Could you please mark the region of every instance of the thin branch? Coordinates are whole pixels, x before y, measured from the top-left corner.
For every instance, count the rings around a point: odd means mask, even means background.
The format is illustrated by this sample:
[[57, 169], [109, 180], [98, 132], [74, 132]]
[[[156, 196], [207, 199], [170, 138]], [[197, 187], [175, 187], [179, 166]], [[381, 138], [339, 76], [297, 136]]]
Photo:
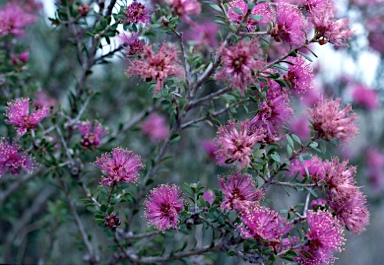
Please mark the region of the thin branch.
[[157, 230], [149, 232], [137, 234], [134, 234], [130, 231], [127, 232], [122, 229], [118, 229], [116, 232], [118, 239], [129, 240], [133, 240], [145, 238], [150, 237], [158, 234], [162, 232], [159, 230]]
[[221, 89], [204, 97], [198, 99], [190, 102], [185, 105], [184, 109], [187, 110], [191, 109], [200, 103], [201, 103], [205, 101], [209, 100], [215, 97], [223, 94], [231, 90], [230, 86], [225, 88]]

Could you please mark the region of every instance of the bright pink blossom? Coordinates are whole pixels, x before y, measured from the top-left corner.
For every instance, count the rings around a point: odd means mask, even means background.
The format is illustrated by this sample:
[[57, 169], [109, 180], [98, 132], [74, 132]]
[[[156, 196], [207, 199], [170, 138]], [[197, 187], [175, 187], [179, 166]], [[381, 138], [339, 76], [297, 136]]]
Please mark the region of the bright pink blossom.
[[357, 234], [365, 230], [365, 226], [369, 223], [369, 213], [366, 204], [366, 197], [355, 184], [354, 176], [356, 172], [356, 167], [348, 167], [348, 161], [339, 162], [338, 158], [335, 158], [330, 161], [324, 162], [325, 178], [327, 185], [327, 202], [343, 225], [347, 226], [351, 231]]
[[128, 34], [130, 33], [123, 33], [119, 35], [120, 40], [126, 45], [128, 46], [126, 49], [127, 54], [130, 55], [140, 55], [144, 50], [144, 43], [142, 40], [138, 39], [138, 34], [136, 33]]
[[201, 4], [196, 0], [166, 0], [171, 7], [174, 11], [174, 13], [184, 20], [188, 23], [192, 23], [194, 22], [190, 19], [189, 15], [199, 15], [201, 11]]
[[0, 9], [0, 36], [4, 36], [8, 34], [16, 35], [14, 36], [19, 37], [25, 35], [25, 28], [30, 25], [36, 23], [36, 16], [26, 12], [18, 3], [10, 2]]
[[352, 98], [355, 104], [356, 104], [365, 108], [369, 110], [377, 109], [379, 107], [380, 103], [378, 94], [376, 90], [371, 88], [369, 88], [363, 85], [358, 84], [353, 87], [352, 94]]
[[301, 139], [303, 140], [307, 140], [310, 136], [310, 128], [309, 130], [310, 123], [307, 118], [308, 117], [302, 116], [298, 117], [291, 121], [290, 125], [291, 129], [291, 132], [296, 135]]
[[249, 166], [251, 161], [250, 157], [253, 151], [252, 147], [258, 142], [260, 142], [264, 139], [265, 135], [259, 130], [255, 131], [252, 133], [249, 128], [249, 123], [248, 121], [236, 123], [232, 120], [230, 120], [227, 126], [223, 126], [219, 127], [216, 139], [216, 144], [219, 149], [216, 153], [216, 158], [220, 161], [222, 160], [230, 162], [237, 162], [239, 169], [245, 168]]
[[280, 2], [277, 6], [277, 19], [276, 23], [274, 27], [270, 32], [272, 37], [278, 42], [282, 41], [288, 43], [293, 46], [300, 46], [305, 44], [306, 39], [307, 23], [304, 17], [299, 8], [289, 4]]
[[243, 238], [246, 239], [252, 238], [257, 239], [259, 238], [275, 242], [280, 242], [280, 238], [287, 233], [292, 229], [292, 225], [277, 212], [268, 208], [263, 207], [259, 206], [260, 207], [252, 207], [247, 210], [243, 211], [240, 218], [242, 223], [238, 225], [238, 230]]
[[169, 127], [165, 120], [164, 116], [159, 115], [156, 113], [152, 113], [149, 117], [149, 119], [143, 122], [141, 127], [142, 133], [150, 138], [152, 142], [157, 143], [167, 138], [168, 137], [170, 132]]
[[81, 144], [85, 147], [95, 147], [99, 146], [100, 142], [100, 138], [105, 135], [108, 132], [102, 128], [101, 124], [97, 121], [95, 121], [93, 127], [93, 132], [92, 130], [92, 126], [91, 122], [87, 120], [88, 121], [82, 121], [77, 124], [77, 128], [82, 135]]
[[326, 99], [323, 97], [321, 97], [312, 109], [309, 109], [309, 116], [313, 121], [313, 125], [315, 130], [318, 134], [320, 138], [325, 138], [326, 140], [330, 140], [333, 138], [341, 140], [347, 142], [352, 138], [358, 134], [357, 121], [357, 115], [352, 112], [352, 108], [349, 104], [344, 108], [340, 110], [341, 104], [341, 99], [339, 98], [335, 100], [331, 99]]
[[57, 102], [55, 98], [54, 98], [45, 90], [39, 90], [34, 96], [33, 103], [32, 101], [32, 106], [35, 108], [40, 108], [44, 106], [51, 107], [49, 108], [54, 108], [57, 106]]
[[221, 204], [221, 210], [229, 210], [231, 209], [239, 211], [242, 204], [248, 202], [259, 201], [264, 198], [264, 190], [256, 188], [256, 184], [251, 175], [247, 174], [235, 173], [227, 178], [221, 177], [220, 176], [219, 181], [220, 187], [224, 195], [224, 199]]
[[343, 236], [343, 228], [336, 218], [335, 218], [327, 211], [315, 211], [308, 210], [306, 213], [308, 225], [309, 227], [305, 236], [310, 240], [308, 244], [304, 246], [299, 250], [300, 256], [296, 258], [300, 264], [315, 265], [327, 264], [331, 263], [335, 260], [332, 251], [341, 252], [342, 250], [341, 246], [345, 245], [345, 239]]
[[316, 210], [319, 207], [325, 207], [326, 205], [326, 200], [322, 199], [323, 198], [319, 198], [317, 199], [312, 201], [311, 203], [311, 207]]
[[135, 59], [125, 73], [129, 76], [138, 75], [147, 80], [156, 79], [156, 88], [154, 94], [155, 95], [160, 92], [163, 88], [165, 80], [168, 76], [181, 77], [184, 75], [184, 71], [182, 67], [178, 58], [178, 52], [174, 46], [168, 47], [166, 43], [163, 43], [158, 52], [154, 53], [152, 50], [152, 45], [148, 45], [144, 46], [144, 50], [142, 56], [144, 60], [139, 60]]
[[136, 1], [132, 1], [134, 2], [131, 4], [126, 8], [124, 13], [126, 17], [122, 22], [131, 23], [143, 23], [149, 25], [151, 16], [149, 13], [153, 11], [144, 5]]
[[243, 40], [233, 46], [227, 48], [223, 47], [220, 52], [220, 54], [222, 61], [222, 66], [220, 70], [215, 74], [215, 79], [220, 80], [225, 80], [230, 82], [230, 87], [235, 89], [239, 89], [243, 95], [245, 90], [250, 84], [255, 83], [255, 78], [252, 73], [258, 70], [262, 66], [263, 62], [256, 59], [260, 56], [260, 51], [259, 44], [254, 40], [247, 42]]
[[125, 182], [127, 183], [136, 182], [138, 177], [139, 171], [141, 169], [144, 167], [142, 163], [141, 158], [132, 151], [125, 150], [119, 147], [113, 149], [111, 153], [106, 153], [102, 154], [100, 158], [98, 158], [94, 164], [100, 168], [107, 176], [102, 179], [101, 183], [109, 186], [113, 184], [115, 185], [119, 182]]
[[15, 125], [17, 128], [17, 132], [19, 135], [23, 135], [30, 129], [35, 129], [37, 124], [50, 114], [50, 107], [46, 106], [42, 106], [38, 108], [31, 113], [29, 112], [30, 104], [30, 98], [21, 98], [8, 103], [8, 106], [6, 107], [6, 111], [5, 115], [8, 119], [6, 123]]
[[313, 181], [317, 182], [323, 179], [324, 179], [324, 169], [323, 162], [320, 158], [316, 156], [311, 156], [313, 157], [309, 160], [304, 160], [304, 163], [301, 163], [299, 159], [294, 159], [291, 163], [289, 167], [290, 172], [291, 170], [291, 175], [294, 176], [299, 172], [298, 177], [301, 180], [307, 177], [307, 171], [310, 177], [311, 176]]
[[158, 229], [164, 231], [171, 228], [177, 229], [179, 223], [178, 214], [182, 209], [185, 204], [182, 193], [179, 188], [175, 185], [164, 184], [152, 190], [144, 203], [146, 209], [144, 213], [145, 218], [148, 220], [149, 224], [154, 226]]
[[294, 65], [288, 64], [288, 72], [284, 79], [290, 82], [293, 90], [296, 94], [301, 94], [312, 88], [312, 84], [314, 76], [312, 67], [304, 57], [300, 55], [296, 57], [290, 57], [286, 60]]
[[212, 204], [215, 198], [216, 197], [214, 192], [211, 189], [207, 189], [202, 196], [204, 200], [210, 202], [208, 203]]
[[23, 51], [22, 53], [18, 54], [12, 54], [11, 56], [11, 60], [14, 65], [22, 65], [26, 63], [28, 61], [29, 57], [29, 52], [27, 51]]
[[4, 138], [0, 138], [0, 177], [4, 175], [8, 168], [9, 174], [20, 174], [22, 168], [25, 172], [31, 172], [37, 165], [31, 156], [21, 150], [21, 149], [14, 141], [11, 145], [8, 140]]

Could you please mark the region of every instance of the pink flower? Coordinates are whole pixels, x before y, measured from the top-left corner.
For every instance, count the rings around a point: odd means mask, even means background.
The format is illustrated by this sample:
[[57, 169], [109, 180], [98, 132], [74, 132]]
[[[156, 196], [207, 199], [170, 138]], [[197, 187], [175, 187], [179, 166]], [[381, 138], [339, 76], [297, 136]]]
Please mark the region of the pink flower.
[[[259, 16], [263, 16], [262, 20], [257, 21], [250, 18], [248, 18], [247, 22], [247, 26], [248, 30], [252, 31], [256, 29], [257, 25], [262, 24], [268, 24], [268, 22], [273, 21], [275, 16], [274, 12], [271, 8], [270, 4], [268, 3], [259, 3], [251, 10], [251, 14], [254, 15]], [[248, 10], [247, 5], [244, 1], [240, 0], [235, 0], [229, 3], [229, 5], [228, 16], [229, 20], [234, 21], [238, 23], [242, 22], [243, 19]], [[238, 8], [242, 11], [242, 15], [237, 13], [234, 9], [234, 6]]]
[[239, 89], [243, 95], [245, 90], [250, 84], [255, 83], [255, 79], [252, 74], [253, 71], [257, 71], [261, 66], [264, 63], [255, 59], [260, 53], [259, 44], [254, 40], [247, 42], [243, 40], [233, 46], [227, 48], [223, 47], [220, 52], [220, 54], [222, 61], [222, 68], [215, 74], [215, 79], [220, 80], [225, 80], [230, 82], [230, 87], [235, 89]]
[[209, 204], [212, 204], [215, 198], [216, 197], [214, 192], [211, 189], [207, 189], [202, 196], [204, 200], [209, 202]]
[[220, 207], [223, 211], [232, 209], [237, 211], [241, 210], [241, 206], [243, 203], [250, 202], [259, 201], [264, 198], [264, 190], [256, 188], [256, 184], [251, 175], [247, 174], [234, 173], [234, 174], [225, 179], [224, 177], [219, 178], [219, 184], [224, 196], [224, 200], [222, 202]]
[[379, 98], [377, 91], [375, 89], [369, 88], [363, 85], [358, 84], [354, 86], [352, 93], [352, 98], [354, 102], [358, 105], [363, 107], [369, 110], [377, 109], [380, 105]]
[[342, 224], [348, 227], [353, 233], [358, 234], [364, 230], [365, 230], [365, 226], [369, 223], [369, 213], [366, 204], [366, 198], [355, 184], [354, 175], [356, 172], [356, 167], [347, 167], [348, 161], [339, 162], [338, 158], [334, 158], [329, 163], [328, 161], [324, 163], [325, 175], [325, 179], [328, 186], [327, 189], [327, 204], [331, 207]]
[[108, 132], [102, 128], [101, 124], [97, 121], [95, 121], [93, 128], [93, 133], [92, 130], [92, 126], [91, 122], [87, 120], [88, 121], [82, 121], [77, 124], [77, 128], [82, 135], [81, 144], [85, 147], [90, 147], [94, 146], [95, 147], [99, 146], [100, 142], [100, 138], [105, 135]]
[[333, 138], [341, 140], [347, 142], [349, 142], [351, 138], [358, 134], [357, 121], [356, 123], [357, 115], [351, 111], [353, 110], [349, 104], [344, 108], [340, 110], [341, 102], [340, 98], [335, 100], [331, 99], [326, 99], [323, 97], [321, 97], [312, 109], [309, 109], [309, 116], [313, 121], [313, 125], [315, 130], [318, 134], [320, 138], [324, 138], [329, 141]]
[[286, 60], [294, 65], [288, 64], [288, 71], [287, 76], [284, 76], [284, 79], [290, 82], [292, 88], [295, 93], [299, 94], [303, 93], [312, 88], [312, 84], [314, 76], [312, 67], [303, 56], [299, 55], [296, 57], [290, 57]]
[[25, 171], [30, 173], [37, 165], [31, 156], [30, 156], [25, 152], [23, 152], [19, 146], [14, 142], [10, 145], [9, 141], [4, 138], [0, 138], [0, 177], [4, 175], [8, 168], [10, 174], [20, 174], [22, 168]]
[[216, 139], [216, 144], [219, 149], [216, 153], [216, 158], [220, 161], [237, 162], [239, 169], [245, 168], [249, 166], [251, 161], [250, 158], [253, 150], [252, 148], [257, 142], [261, 142], [265, 136], [262, 132], [258, 130], [253, 133], [249, 130], [249, 123], [248, 121], [236, 123], [231, 120], [227, 126], [223, 126], [219, 127]]
[[148, 220], [149, 224], [155, 226], [155, 228], [164, 231], [171, 228], [178, 229], [179, 220], [178, 218], [178, 214], [182, 209], [185, 204], [182, 193], [179, 188], [175, 185], [163, 184], [156, 188], [152, 189], [144, 204], [146, 208], [144, 214], [145, 218]]
[[133, 33], [129, 35], [129, 33], [123, 33], [119, 35], [120, 40], [122, 40], [124, 44], [128, 45], [129, 49], [127, 47], [126, 50], [128, 55], [140, 55], [144, 50], [144, 42], [139, 39], [138, 40], [138, 35], [137, 33]]
[[266, 133], [267, 138], [266, 141], [269, 142], [274, 142], [279, 136], [281, 129], [290, 119], [293, 113], [287, 94], [281, 90], [279, 85], [274, 82], [270, 82], [269, 90], [268, 90], [266, 99], [260, 103], [259, 110], [255, 117], [250, 121], [250, 127], [254, 130], [261, 130]]
[[205, 23], [198, 24], [193, 26], [191, 30], [187, 33], [186, 38], [186, 39], [195, 41], [199, 44], [205, 47], [212, 48], [216, 48], [218, 45], [216, 37], [217, 33], [219, 29], [219, 25], [211, 22], [203, 22]]
[[299, 9], [289, 4], [283, 3], [279, 3], [277, 6], [277, 21], [275, 27], [270, 31], [272, 37], [278, 42], [282, 41], [288, 43], [293, 46], [300, 46], [305, 44], [306, 39], [307, 23], [303, 15]]
[[144, 46], [143, 57], [144, 60], [139, 60], [135, 59], [125, 73], [129, 76], [134, 75], [138, 75], [145, 79], [156, 79], [156, 88], [154, 94], [155, 95], [160, 92], [163, 88], [165, 80], [168, 76], [181, 77], [184, 75], [184, 71], [182, 67], [178, 58], [178, 53], [174, 46], [168, 47], [166, 43], [163, 43], [159, 50], [156, 54], [152, 51], [152, 45], [148, 45]]
[[24, 135], [28, 129], [35, 129], [37, 124], [50, 114], [50, 107], [46, 106], [41, 106], [43, 107], [38, 108], [30, 114], [29, 112], [30, 100], [29, 98], [20, 98], [22, 99], [17, 99], [7, 104], [5, 116], [9, 119], [5, 121], [6, 123], [15, 125], [17, 127], [17, 133], [20, 135]]
[[349, 20], [345, 18], [337, 20], [334, 19], [334, 13], [333, 6], [330, 1], [325, 1], [320, 3], [314, 7], [309, 6], [309, 17], [316, 30], [316, 37], [321, 45], [329, 42], [333, 44], [337, 47], [348, 47], [347, 41], [351, 39], [354, 33], [349, 27]]
[[319, 198], [317, 199], [312, 201], [311, 203], [311, 207], [316, 210], [319, 207], [325, 207], [326, 205], [326, 200]]
[[11, 60], [14, 65], [20, 65], [20, 64], [22, 65], [26, 63], [28, 61], [29, 57], [29, 52], [27, 51], [25, 51], [20, 54], [12, 54], [11, 56]]
[[370, 183], [371, 183], [376, 191], [380, 191], [383, 189], [384, 173], [383, 168], [384, 170], [384, 155], [378, 150], [374, 148], [370, 148], [367, 152], [366, 159], [366, 163], [368, 167], [368, 175]]
[[143, 23], [147, 25], [149, 25], [151, 16], [149, 13], [153, 11], [147, 8], [147, 7], [140, 3], [135, 1], [133, 1], [133, 3], [127, 7], [124, 13], [126, 17], [122, 22], [129, 23], [135, 23], [133, 24], [139, 23]]
[[36, 19], [35, 15], [30, 14], [23, 10], [19, 4], [12, 2], [8, 2], [4, 7], [0, 9], [0, 36], [4, 36], [8, 34], [16, 35], [14, 36], [19, 37], [25, 35], [25, 28], [30, 25], [35, 23], [37, 19]]
[[150, 138], [152, 142], [157, 143], [165, 139], [169, 136], [170, 130], [169, 132], [169, 127], [164, 117], [159, 115], [156, 113], [152, 113], [149, 118], [149, 119], [143, 122], [141, 127], [142, 133]]
[[[343, 236], [343, 229], [337, 219], [333, 217], [328, 211], [320, 211], [314, 212], [309, 209], [306, 213], [308, 225], [309, 226], [306, 235], [309, 241], [308, 245], [304, 246], [298, 251], [301, 255], [295, 259], [301, 264], [309, 264], [313, 265], [328, 264], [335, 260], [332, 253], [333, 251], [342, 252], [341, 246], [345, 245], [345, 239]], [[310, 257], [307, 253], [311, 254]]]
[[306, 117], [304, 116], [299, 116], [301, 117], [294, 119], [290, 124], [292, 134], [293, 133], [303, 140], [306, 139], [308, 139], [310, 136], [310, 131], [309, 127], [310, 123]]
[[193, 23], [193, 22], [189, 17], [189, 15], [199, 15], [201, 11], [201, 7], [200, 3], [196, 0], [167, 0], [168, 3], [174, 11], [174, 13], [184, 20], [188, 23]]
[[252, 207], [247, 210], [243, 211], [240, 218], [242, 223], [237, 226], [239, 232], [244, 239], [252, 238], [256, 239], [260, 238], [274, 242], [280, 242], [280, 238], [287, 233], [292, 229], [292, 225], [288, 223], [286, 219], [279, 215], [279, 213], [271, 209], [259, 206], [260, 207]]
[[46, 90], [39, 90], [34, 96], [33, 103], [32, 101], [32, 106], [35, 108], [39, 108], [45, 106], [49, 107], [49, 108], [57, 106], [57, 101], [51, 95], [50, 96]]
[[106, 185], [117, 184], [117, 182], [125, 182], [127, 183], [136, 182], [138, 177], [138, 173], [140, 169], [144, 168], [140, 156], [137, 155], [132, 151], [125, 150], [119, 147], [113, 149], [111, 153], [106, 153], [102, 154], [101, 158], [97, 158], [96, 162], [93, 164], [100, 168], [107, 176], [102, 179], [101, 184]]
[[294, 159], [291, 163], [289, 167], [290, 172], [291, 170], [291, 175], [294, 176], [299, 172], [298, 179], [301, 180], [307, 177], [307, 171], [310, 176], [311, 176], [313, 181], [317, 182], [323, 179], [324, 179], [324, 169], [323, 162], [320, 158], [316, 156], [312, 156], [312, 159], [308, 160], [304, 160], [304, 163], [301, 163], [299, 159]]

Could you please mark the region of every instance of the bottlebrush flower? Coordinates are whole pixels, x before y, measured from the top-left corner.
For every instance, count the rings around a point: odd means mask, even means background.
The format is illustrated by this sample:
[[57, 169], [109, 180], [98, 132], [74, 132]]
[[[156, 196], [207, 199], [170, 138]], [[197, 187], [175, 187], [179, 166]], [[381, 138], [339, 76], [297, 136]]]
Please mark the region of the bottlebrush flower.
[[319, 207], [325, 207], [326, 205], [326, 200], [322, 199], [323, 198], [319, 198], [317, 199], [312, 201], [311, 203], [311, 207], [316, 210]]
[[295, 118], [290, 124], [292, 134], [293, 133], [303, 140], [308, 139], [310, 136], [310, 131], [309, 127], [310, 123], [307, 118], [308, 117], [303, 116], [299, 116], [301, 117]]
[[4, 7], [0, 9], [0, 36], [4, 36], [8, 34], [14, 35], [19, 38], [25, 34], [25, 28], [30, 25], [36, 23], [36, 16], [31, 14], [27, 12], [18, 4], [13, 2], [8, 2]]
[[211, 22], [205, 22], [203, 23], [194, 25], [191, 29], [191, 31], [188, 31], [186, 35], [186, 39], [195, 41], [196, 42], [204, 47], [213, 48], [217, 48], [218, 44], [216, 37], [218, 31], [220, 27], [219, 25]]
[[380, 103], [378, 94], [376, 90], [372, 89], [360, 84], [358, 84], [353, 87], [352, 94], [352, 99], [354, 103], [365, 108], [369, 110], [377, 109], [379, 107]]
[[134, 75], [138, 75], [145, 79], [156, 79], [156, 88], [154, 94], [155, 95], [161, 91], [164, 85], [165, 80], [168, 76], [181, 77], [184, 75], [184, 71], [182, 67], [178, 58], [178, 53], [174, 46], [168, 47], [166, 43], [163, 43], [159, 50], [156, 54], [152, 51], [152, 45], [145, 45], [144, 48], [143, 55], [142, 53], [143, 60], [139, 60], [135, 59], [127, 70], [126, 73], [128, 77]]
[[259, 57], [260, 51], [259, 45], [256, 40], [252, 40], [248, 42], [243, 40], [239, 42], [233, 46], [227, 48], [223, 47], [219, 53], [221, 57], [222, 62], [222, 66], [220, 70], [215, 74], [215, 79], [220, 80], [225, 80], [230, 82], [230, 87], [235, 89], [239, 89], [243, 95], [245, 90], [251, 83], [255, 82], [255, 78], [253, 77], [252, 73], [260, 69], [263, 64], [263, 61], [258, 61], [254, 58]]
[[17, 133], [20, 135], [24, 135], [28, 129], [35, 129], [37, 124], [50, 114], [50, 107], [46, 106], [42, 106], [33, 111], [31, 114], [29, 113], [30, 99], [28, 98], [21, 98], [8, 103], [8, 106], [6, 107], [6, 111], [5, 115], [8, 119], [6, 123], [15, 125], [17, 127]]
[[130, 55], [139, 55], [143, 52], [144, 48], [144, 43], [142, 40], [138, 39], [138, 34], [136, 33], [128, 34], [130, 33], [123, 33], [119, 35], [120, 40], [130, 48], [126, 48], [127, 54]]
[[132, 151], [125, 150], [119, 147], [113, 149], [111, 153], [105, 153], [93, 163], [97, 166], [108, 176], [102, 179], [101, 183], [105, 185], [117, 184], [119, 182], [124, 182], [128, 183], [132, 182], [136, 182], [138, 175], [139, 170], [144, 167], [142, 163], [141, 158]]
[[145, 207], [144, 217], [148, 220], [149, 224], [154, 226], [158, 229], [164, 231], [171, 228], [177, 229], [179, 223], [178, 214], [182, 209], [185, 204], [182, 193], [179, 188], [175, 185], [163, 184], [156, 188], [151, 190], [149, 195], [144, 203]]
[[174, 11], [174, 13], [184, 20], [188, 23], [192, 23], [192, 21], [189, 16], [190, 15], [199, 15], [201, 11], [201, 7], [200, 3], [196, 0], [167, 0], [167, 2]]
[[324, 162], [325, 178], [327, 185], [327, 202], [343, 225], [347, 226], [351, 231], [357, 234], [365, 230], [365, 226], [369, 223], [369, 213], [366, 204], [366, 198], [355, 184], [354, 176], [356, 172], [356, 167], [348, 167], [348, 161], [339, 162], [338, 158], [335, 158], [330, 161]]
[[281, 237], [286, 234], [292, 229], [292, 225], [288, 223], [286, 219], [279, 215], [279, 213], [271, 209], [259, 206], [260, 207], [252, 207], [247, 210], [243, 211], [240, 218], [242, 223], [237, 226], [239, 232], [244, 239], [254, 238], [255, 239], [259, 238], [275, 242], [280, 242]]
[[250, 156], [252, 153], [252, 148], [257, 142], [261, 142], [265, 136], [260, 130], [255, 131], [252, 133], [249, 129], [249, 122], [247, 121], [236, 123], [232, 120], [230, 120], [227, 126], [223, 126], [219, 127], [216, 139], [216, 145], [218, 146], [219, 150], [216, 151], [216, 158], [220, 161], [224, 160], [225, 161], [229, 160], [230, 161], [237, 162], [239, 169], [245, 168], [249, 166], [251, 161]]
[[[262, 24], [268, 24], [268, 22], [273, 21], [275, 16], [274, 11], [273, 12], [269, 3], [259, 3], [251, 10], [251, 14], [254, 15], [259, 16], [263, 16], [262, 20], [257, 21], [250, 18], [248, 18], [247, 22], [247, 26], [248, 30], [252, 31], [256, 29], [257, 25]], [[244, 1], [240, 0], [235, 0], [229, 3], [229, 5], [228, 16], [229, 20], [239, 23], [243, 20], [245, 14], [247, 13], [248, 9], [247, 5]], [[237, 13], [234, 9], [234, 6], [238, 8], [242, 11], [242, 15]]]
[[255, 117], [250, 121], [250, 126], [252, 130], [261, 130], [265, 132], [267, 137], [266, 142], [274, 142], [279, 136], [281, 129], [290, 119], [293, 113], [288, 97], [286, 93], [282, 91], [274, 90], [277, 83], [270, 83], [269, 90], [268, 90], [266, 99], [260, 103], [259, 110]]
[[169, 126], [168, 126], [164, 117], [159, 115], [155, 113], [152, 113], [149, 118], [149, 119], [143, 122], [141, 127], [142, 133], [150, 138], [152, 142], [157, 143], [165, 139], [169, 136], [170, 131], [169, 130]]
[[93, 128], [93, 132], [91, 132], [92, 126], [91, 122], [87, 120], [88, 121], [82, 121], [77, 124], [77, 128], [82, 135], [81, 144], [85, 147], [89, 147], [93, 146], [95, 147], [99, 146], [100, 142], [100, 138], [106, 134], [107, 132], [108, 131], [104, 130], [99, 122], [95, 121]]
[[37, 165], [33, 159], [27, 153], [22, 151], [20, 147], [14, 142], [11, 145], [8, 140], [4, 138], [0, 138], [0, 177], [4, 175], [8, 168], [10, 174], [20, 174], [22, 168], [25, 172], [31, 172]]
[[212, 204], [216, 196], [215, 197], [215, 193], [210, 189], [207, 189], [202, 196], [202, 197], [204, 200], [209, 202], [209, 204]]
[[139, 23], [143, 23], [149, 26], [151, 17], [150, 12], [153, 12], [144, 5], [138, 2], [134, 1], [133, 2], [133, 3], [126, 8], [124, 14], [127, 17], [121, 22], [130, 23], [135, 23], [133, 24]]
[[295, 93], [299, 94], [303, 93], [312, 88], [312, 84], [314, 76], [312, 67], [303, 56], [299, 55], [296, 57], [290, 57], [286, 60], [294, 65], [288, 64], [288, 72], [284, 79], [290, 82], [292, 88]]
[[32, 104], [33, 107], [38, 109], [44, 106], [55, 108], [56, 105], [57, 107], [57, 102], [55, 98], [54, 98], [45, 90], [39, 90], [34, 96], [34, 98]]
[[293, 46], [300, 46], [305, 44], [306, 39], [305, 37], [307, 29], [307, 23], [304, 17], [299, 8], [286, 3], [281, 2], [277, 6], [277, 19], [276, 23], [274, 27], [270, 32], [271, 36], [278, 42], [282, 41], [288, 43]]
[[319, 135], [320, 138], [324, 138], [329, 141], [333, 138], [341, 140], [347, 142], [349, 142], [351, 138], [358, 134], [357, 121], [356, 123], [357, 115], [352, 112], [352, 108], [349, 103], [345, 108], [340, 110], [341, 103], [341, 99], [325, 99], [324, 97], [320, 97], [320, 98], [312, 109], [309, 109], [309, 116], [313, 121], [313, 125], [315, 130]]
[[[333, 263], [335, 259], [332, 253], [333, 251], [340, 252], [342, 251], [341, 246], [345, 245], [345, 239], [343, 236], [343, 229], [337, 219], [333, 217], [328, 211], [315, 211], [308, 210], [306, 213], [308, 225], [309, 226], [306, 235], [309, 241], [308, 245], [304, 246], [298, 251], [301, 255], [295, 259], [301, 264], [316, 265]], [[306, 253], [312, 254], [310, 256]]]
[[313, 181], [317, 182], [323, 179], [324, 179], [324, 167], [323, 162], [320, 158], [316, 156], [312, 156], [312, 159], [308, 160], [304, 160], [304, 163], [301, 163], [299, 159], [296, 159], [292, 160], [291, 165], [290, 163], [289, 169], [291, 172], [291, 176], [295, 176], [299, 170], [299, 172], [298, 179], [303, 179], [307, 177], [307, 170]]
[[220, 187], [224, 195], [224, 199], [221, 204], [221, 209], [224, 210], [231, 209], [239, 211], [241, 207], [241, 204], [248, 202], [259, 201], [263, 199], [264, 195], [264, 190], [256, 188], [256, 184], [251, 175], [247, 174], [235, 173], [227, 178], [220, 177], [219, 180]]
[[17, 65], [21, 65], [25, 64], [28, 61], [29, 57], [29, 52], [27, 51], [25, 51], [19, 54], [12, 54], [11, 56], [11, 60], [13, 64], [17, 66]]

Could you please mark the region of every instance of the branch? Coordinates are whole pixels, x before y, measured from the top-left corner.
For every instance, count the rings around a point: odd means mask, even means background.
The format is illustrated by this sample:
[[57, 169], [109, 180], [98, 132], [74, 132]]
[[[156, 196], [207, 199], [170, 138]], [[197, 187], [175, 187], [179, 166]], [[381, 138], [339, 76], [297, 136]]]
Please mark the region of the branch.
[[125, 231], [122, 229], [118, 229], [116, 232], [118, 239], [129, 240], [140, 239], [153, 236], [158, 234], [162, 232], [159, 230], [157, 230], [149, 232], [137, 234], [134, 234], [130, 231]]
[[223, 94], [231, 90], [230, 86], [225, 88], [221, 89], [204, 97], [198, 99], [190, 102], [185, 105], [184, 109], [187, 110], [191, 109], [200, 103], [201, 103], [205, 101], [209, 100], [215, 97]]

